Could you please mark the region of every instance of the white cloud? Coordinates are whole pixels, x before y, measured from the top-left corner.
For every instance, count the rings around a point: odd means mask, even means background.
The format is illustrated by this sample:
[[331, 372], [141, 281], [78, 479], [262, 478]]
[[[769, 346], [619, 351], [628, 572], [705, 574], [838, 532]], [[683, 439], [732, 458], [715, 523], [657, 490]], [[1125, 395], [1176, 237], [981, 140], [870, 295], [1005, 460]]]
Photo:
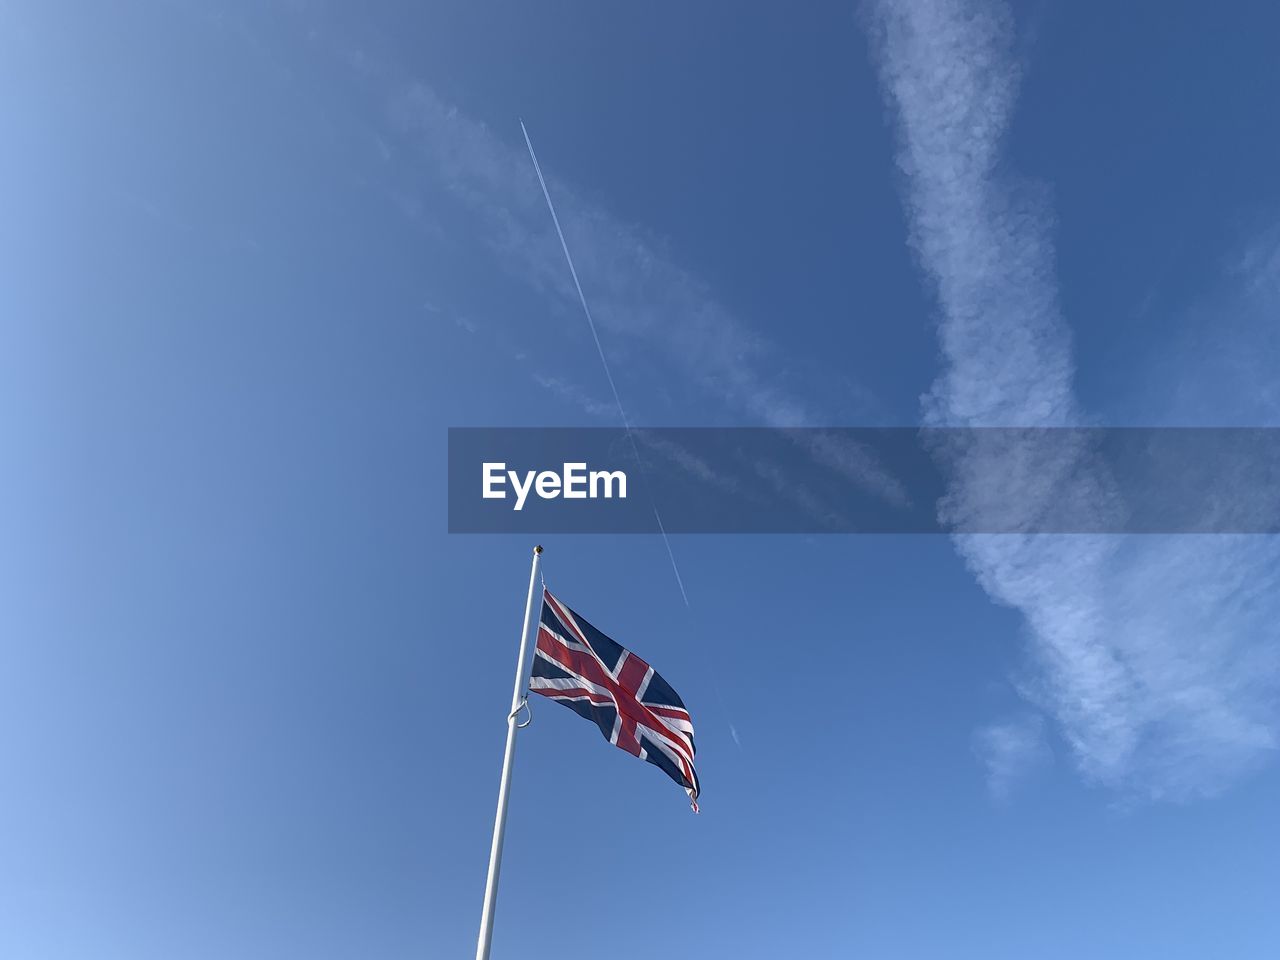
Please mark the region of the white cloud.
[[[776, 347], [740, 322], [716, 300], [704, 283], [663, 255], [660, 245], [635, 226], [622, 222], [547, 176], [587, 296], [611, 354], [627, 354], [639, 345], [662, 353], [662, 363], [727, 406], [770, 425], [800, 425], [813, 419], [805, 402], [771, 382], [769, 359]], [[427, 84], [409, 82], [394, 98], [390, 115], [401, 136], [410, 137], [431, 175], [475, 214], [485, 241], [500, 257], [502, 265], [539, 290], [553, 294], [574, 307], [573, 323], [581, 322], [576, 313], [577, 299], [527, 155], [439, 98]]]
[[[1175, 799], [1215, 793], [1263, 760], [1276, 745], [1275, 697], [1278, 673], [1276, 568], [1280, 555], [1270, 538], [968, 535], [955, 540], [966, 563], [992, 599], [1021, 611], [1029, 627], [1036, 673], [1025, 693], [1053, 716], [1086, 778], [1134, 795]], [[887, 96], [897, 120], [910, 242], [937, 296], [945, 368], [923, 404], [931, 424], [1055, 426], [1087, 422], [1074, 396], [1070, 333], [1060, 315], [1050, 233], [1053, 218], [1039, 187], [1011, 176], [1000, 150], [1016, 97], [1019, 69], [1012, 55], [1013, 20], [1004, 5], [947, 0], [885, 0], [869, 12], [873, 44]], [[1081, 451], [1067, 451], [1048, 476], [1011, 476], [1030, 512], [1068, 495], [1110, 511], [1107, 476]], [[957, 452], [961, 482], [952, 490], [952, 510], [979, 509], [992, 494], [989, 451], [977, 446]], [[1007, 757], [1018, 741], [1006, 731], [986, 737], [990, 756]]]
[[935, 288], [945, 319], [939, 335], [949, 364], [926, 401], [926, 412], [934, 422], [958, 425], [1046, 425], [1078, 422], [1080, 416], [1071, 394], [1070, 337], [1058, 313], [1047, 209], [1036, 185], [998, 177], [999, 149], [1016, 97], [1018, 71], [1010, 56], [1013, 22], [1001, 6], [906, 0], [880, 4], [872, 21], [881, 74], [900, 124], [899, 166], [906, 178], [910, 242]]
[[983, 726], [974, 733], [973, 749], [986, 770], [988, 788], [992, 798], [999, 802], [1007, 802], [1018, 784], [1051, 760], [1051, 754], [1043, 735], [1043, 722], [1041, 716], [1030, 714]]
[[1150, 387], [1135, 414], [1151, 422], [1169, 422], [1170, 411], [1180, 424], [1280, 425], [1280, 379], [1275, 374], [1280, 361], [1280, 222], [1247, 238], [1229, 255], [1217, 286], [1201, 296], [1196, 304], [1181, 312], [1167, 342], [1154, 347], [1150, 361], [1159, 371], [1162, 390], [1157, 396]]
[[[621, 356], [624, 367], [649, 364], [651, 375], [638, 377], [649, 391], [673, 380], [692, 385], [706, 398], [757, 425], [797, 428], [818, 422], [820, 411], [782, 386], [774, 369], [779, 349], [724, 308], [703, 281], [670, 260], [655, 240], [580, 197], [549, 174], [548, 183], [610, 361]], [[390, 113], [400, 134], [411, 139], [431, 174], [472, 211], [488, 244], [505, 268], [535, 288], [570, 306], [572, 323], [581, 325], [576, 294], [527, 155], [444, 102], [423, 83], [409, 83], [395, 96]], [[894, 505], [906, 502], [902, 485], [883, 469], [870, 451], [822, 435], [803, 435], [800, 439], [810, 456]], [[623, 402], [633, 404], [622, 384]]]
[[562, 377], [535, 373], [532, 378], [541, 387], [557, 396], [567, 403], [594, 418], [616, 424], [618, 415], [616, 404], [592, 397], [578, 385]]
[[1280, 297], [1280, 226], [1275, 226], [1255, 237], [1238, 256], [1231, 266], [1231, 272], [1243, 281], [1243, 287], [1249, 296], [1261, 299], [1273, 308]]

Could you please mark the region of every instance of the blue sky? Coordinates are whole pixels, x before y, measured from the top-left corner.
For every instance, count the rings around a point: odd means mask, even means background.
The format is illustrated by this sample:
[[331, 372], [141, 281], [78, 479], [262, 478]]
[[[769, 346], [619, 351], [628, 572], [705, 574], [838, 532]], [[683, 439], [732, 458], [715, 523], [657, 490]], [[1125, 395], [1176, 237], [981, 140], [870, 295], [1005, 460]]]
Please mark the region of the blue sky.
[[[618, 416], [524, 151], [517, 118], [529, 124], [630, 419], [646, 425], [1279, 424], [1280, 140], [1273, 129], [1277, 12], [1269, 5], [927, 2], [881, 5], [394, 3], [295, 3], [7, 4], [0, 8], [1, 215], [0, 422], [6, 495], [0, 502], [0, 954], [17, 958], [446, 957], [473, 951], [530, 543], [445, 534], [445, 428], [466, 425], [612, 425]], [[1268, 538], [672, 537], [687, 607], [659, 537], [546, 537], [545, 577], [559, 596], [656, 666], [690, 704], [698, 730], [703, 815], [660, 773], [604, 745], [591, 725], [546, 702], [520, 742], [494, 955], [543, 957], [606, 947], [611, 956], [1270, 957], [1280, 931], [1272, 901], [1280, 878], [1277, 549]]]

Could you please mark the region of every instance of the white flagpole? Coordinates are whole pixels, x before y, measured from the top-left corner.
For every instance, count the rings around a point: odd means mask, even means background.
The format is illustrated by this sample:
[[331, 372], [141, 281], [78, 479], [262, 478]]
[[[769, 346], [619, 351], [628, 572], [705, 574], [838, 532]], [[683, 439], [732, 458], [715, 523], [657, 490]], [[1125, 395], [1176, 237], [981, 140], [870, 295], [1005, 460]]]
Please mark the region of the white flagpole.
[[517, 731], [521, 727], [516, 720], [526, 699], [528, 683], [528, 655], [531, 634], [536, 629], [535, 590], [537, 585], [542, 547], [537, 545], [534, 549], [525, 613], [511, 705], [498, 800], [476, 956], [476, 960], [489, 960], [509, 796], [512, 768]]

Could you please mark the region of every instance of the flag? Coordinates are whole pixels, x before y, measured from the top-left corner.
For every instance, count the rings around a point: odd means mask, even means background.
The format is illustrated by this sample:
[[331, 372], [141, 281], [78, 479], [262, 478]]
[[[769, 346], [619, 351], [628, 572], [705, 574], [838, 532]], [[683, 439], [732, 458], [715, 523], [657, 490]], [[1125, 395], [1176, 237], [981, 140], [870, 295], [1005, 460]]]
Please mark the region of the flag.
[[671, 686], [645, 661], [612, 640], [545, 590], [530, 684], [531, 691], [555, 700], [596, 723], [608, 742], [658, 767], [684, 788], [696, 813], [700, 786], [694, 767], [694, 732], [689, 713]]

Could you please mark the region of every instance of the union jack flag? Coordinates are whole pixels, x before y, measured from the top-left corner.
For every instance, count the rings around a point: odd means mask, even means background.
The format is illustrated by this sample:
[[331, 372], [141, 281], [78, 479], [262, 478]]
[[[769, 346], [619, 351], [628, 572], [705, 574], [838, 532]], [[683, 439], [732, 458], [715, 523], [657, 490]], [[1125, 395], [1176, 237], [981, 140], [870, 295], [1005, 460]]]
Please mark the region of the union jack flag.
[[694, 767], [694, 730], [688, 710], [670, 685], [647, 663], [609, 638], [545, 590], [530, 685], [531, 691], [555, 700], [596, 723], [609, 743], [657, 766], [685, 789], [696, 813], [700, 786]]

